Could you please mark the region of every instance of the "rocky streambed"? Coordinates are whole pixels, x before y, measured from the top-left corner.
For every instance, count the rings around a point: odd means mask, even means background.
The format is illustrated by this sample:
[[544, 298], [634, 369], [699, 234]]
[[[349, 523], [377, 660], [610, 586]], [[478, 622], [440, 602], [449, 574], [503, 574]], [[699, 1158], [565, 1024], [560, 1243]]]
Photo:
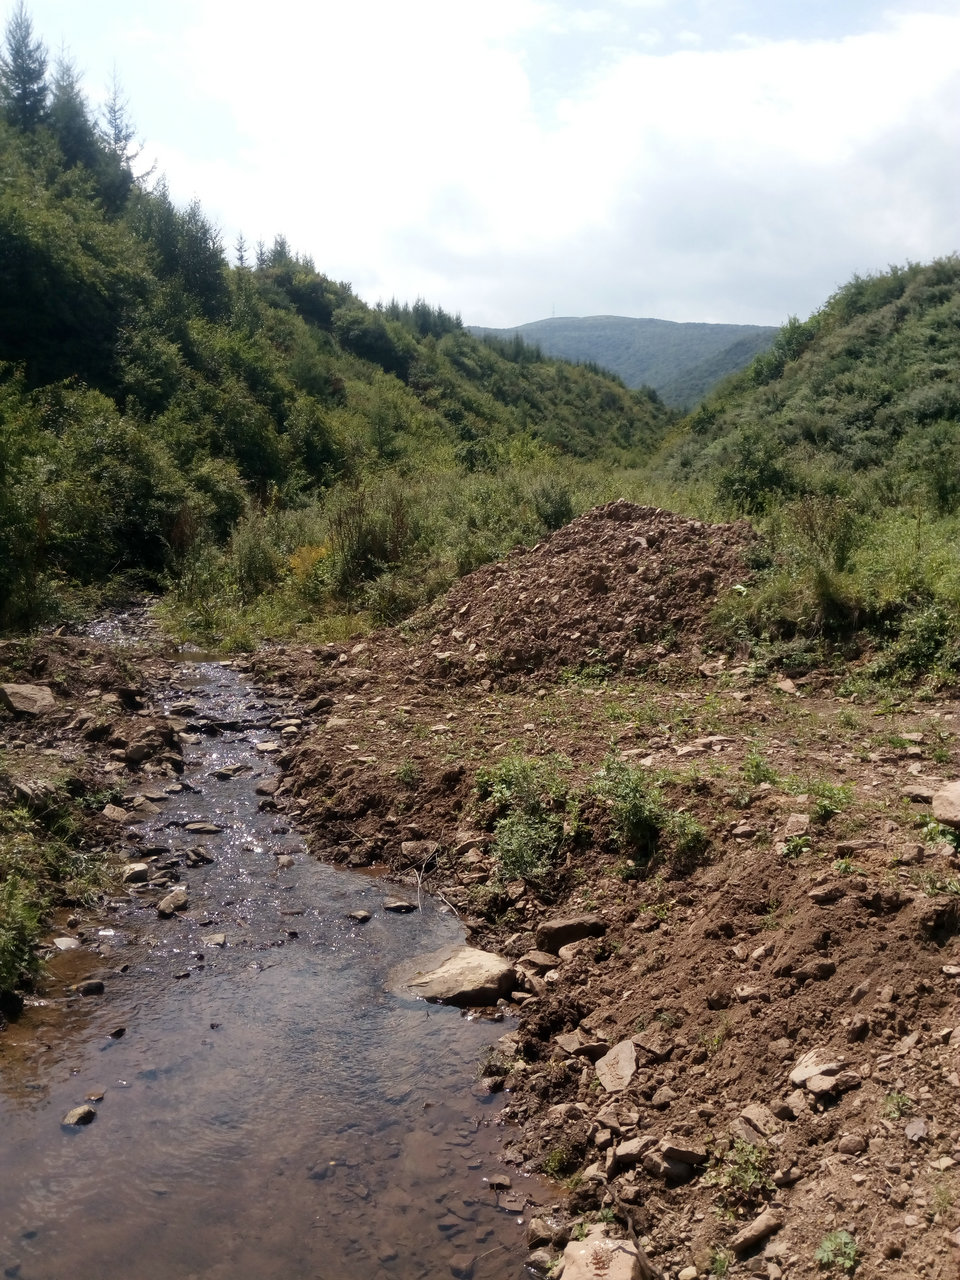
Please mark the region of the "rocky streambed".
[[[60, 684], [60, 719], [75, 739], [109, 722], [98, 768], [118, 786], [99, 823], [124, 855], [123, 886], [97, 914], [75, 909], [49, 939], [54, 956], [46, 989], [0, 1037], [0, 1164], [5, 1172], [0, 1248], [6, 1275], [28, 1280], [197, 1277], [260, 1280], [272, 1276], [508, 1277], [521, 1274], [526, 1247], [523, 1219], [546, 1193], [533, 1179], [499, 1172], [498, 1099], [476, 1082], [476, 1063], [505, 1027], [391, 990], [390, 974], [462, 941], [462, 926], [443, 904], [417, 892], [400, 895], [375, 874], [330, 868], [310, 857], [289, 813], [279, 818], [272, 797], [279, 777], [272, 760], [309, 725], [310, 714], [290, 704], [264, 700], [230, 663], [168, 664], [161, 694], [105, 693], [88, 674], [87, 689]], [[30, 760], [41, 762], [56, 750], [49, 709], [22, 715], [12, 751], [23, 799], [30, 792]]]

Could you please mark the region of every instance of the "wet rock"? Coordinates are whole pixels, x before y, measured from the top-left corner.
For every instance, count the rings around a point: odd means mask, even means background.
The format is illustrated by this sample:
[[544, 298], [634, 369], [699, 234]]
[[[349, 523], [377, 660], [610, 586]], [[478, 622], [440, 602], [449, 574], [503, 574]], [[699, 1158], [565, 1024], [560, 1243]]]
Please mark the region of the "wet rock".
[[605, 1090], [609, 1093], [620, 1092], [628, 1087], [636, 1073], [636, 1049], [632, 1040], [625, 1040], [618, 1043], [597, 1061], [596, 1068], [597, 1077]]
[[163, 918], [168, 918], [176, 912], [186, 908], [189, 900], [187, 890], [182, 887], [178, 887], [160, 901], [157, 907], [158, 915]]
[[9, 711], [18, 715], [38, 716], [55, 709], [56, 703], [50, 687], [24, 684], [2, 683], [0, 687], [0, 703]]
[[207, 947], [223, 947], [226, 943], [226, 937], [224, 933], [213, 933], [201, 937], [200, 940], [203, 945]]
[[450, 1271], [455, 1280], [470, 1280], [473, 1275], [476, 1262], [475, 1256], [471, 1254], [455, 1254], [450, 1261]]
[[552, 1273], [556, 1259], [548, 1248], [535, 1248], [528, 1256], [525, 1263], [526, 1269], [537, 1275], [545, 1276]]
[[151, 869], [148, 863], [142, 862], [134, 862], [127, 865], [124, 869], [122, 879], [124, 884], [134, 884], [145, 883], [149, 878]]
[[395, 898], [391, 898], [383, 901], [382, 905], [384, 910], [390, 912], [403, 914], [412, 912], [417, 910], [416, 904], [412, 903], [405, 899]]
[[76, 985], [74, 989], [80, 996], [90, 997], [104, 994], [104, 983], [100, 980], [86, 980]]
[[276, 857], [276, 865], [278, 869], [286, 869], [294, 866], [296, 861], [292, 855], [286, 854], [281, 854]]
[[539, 950], [557, 954], [560, 947], [587, 937], [602, 936], [606, 931], [606, 923], [598, 914], [586, 913], [580, 915], [551, 919], [540, 923], [536, 930], [536, 945]]
[[97, 1113], [94, 1107], [88, 1104], [75, 1107], [62, 1118], [61, 1125], [65, 1127], [76, 1127], [90, 1124], [96, 1117]]
[[370, 912], [362, 909], [359, 909], [348, 913], [347, 918], [353, 920], [358, 923], [367, 923], [372, 917]]
[[440, 846], [438, 842], [431, 840], [406, 840], [401, 843], [400, 850], [400, 865], [405, 868], [425, 866], [438, 853]]
[[223, 825], [205, 821], [193, 821], [186, 824], [184, 830], [191, 834], [218, 834], [224, 830]]
[[79, 939], [68, 936], [64, 936], [53, 939], [53, 944], [59, 951], [67, 951], [77, 949], [81, 946]]
[[107, 804], [101, 812], [102, 816], [108, 820], [119, 824], [138, 821], [137, 815], [132, 814], [116, 805], [111, 804]]
[[462, 1006], [495, 1004], [498, 998], [511, 990], [515, 982], [515, 969], [510, 962], [495, 954], [471, 947], [463, 946], [433, 970], [418, 974], [404, 984], [415, 994], [432, 1002], [450, 1003]]

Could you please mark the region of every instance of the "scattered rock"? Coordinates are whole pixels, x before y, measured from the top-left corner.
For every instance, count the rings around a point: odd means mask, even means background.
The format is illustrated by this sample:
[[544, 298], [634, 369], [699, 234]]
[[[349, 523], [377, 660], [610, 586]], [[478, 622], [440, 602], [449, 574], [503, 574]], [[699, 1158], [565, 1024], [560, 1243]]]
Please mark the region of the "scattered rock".
[[596, 1061], [596, 1074], [603, 1088], [609, 1093], [620, 1092], [629, 1086], [636, 1072], [636, 1049], [633, 1040], [623, 1040]]
[[736, 1254], [744, 1253], [754, 1248], [782, 1227], [784, 1220], [784, 1213], [780, 1208], [772, 1207], [765, 1210], [756, 1218], [742, 1229], [731, 1239], [729, 1247]]
[[52, 711], [56, 706], [54, 695], [49, 687], [24, 684], [0, 683], [0, 703], [9, 711], [17, 715], [36, 716]]
[[934, 818], [940, 823], [956, 828], [960, 828], [960, 780], [949, 784], [933, 794], [930, 801]]
[[74, 1127], [88, 1125], [96, 1118], [97, 1113], [95, 1108], [87, 1103], [76, 1107], [69, 1111], [62, 1119], [61, 1125], [65, 1127]]
[[540, 922], [536, 930], [536, 943], [539, 950], [556, 954], [561, 947], [584, 938], [602, 936], [607, 930], [606, 922], [598, 915], [590, 913], [580, 915], [553, 919]]
[[566, 1246], [563, 1256], [563, 1280], [660, 1280], [660, 1274], [637, 1243], [631, 1240], [610, 1238], [603, 1223], [590, 1226], [583, 1240], [571, 1240]]
[[160, 901], [157, 907], [158, 915], [163, 918], [167, 918], [186, 908], [189, 900], [187, 890], [182, 887], [178, 887]]

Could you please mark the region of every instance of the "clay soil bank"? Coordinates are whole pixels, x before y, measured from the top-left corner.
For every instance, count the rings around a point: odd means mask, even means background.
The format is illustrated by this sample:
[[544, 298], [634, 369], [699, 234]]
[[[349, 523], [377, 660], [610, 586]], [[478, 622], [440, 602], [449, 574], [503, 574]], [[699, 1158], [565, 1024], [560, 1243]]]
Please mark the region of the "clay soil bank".
[[[518, 966], [509, 1033], [485, 1071], [491, 1088], [507, 1090], [504, 1159], [562, 1180], [569, 1192], [567, 1219], [529, 1224], [533, 1266], [550, 1267], [578, 1219], [639, 1240], [654, 1276], [825, 1276], [954, 1278], [960, 1264], [960, 942], [960, 863], [949, 831], [928, 823], [933, 795], [960, 776], [960, 704], [953, 697], [847, 698], [828, 672], [785, 681], [749, 655], [709, 651], [707, 619], [718, 597], [748, 582], [749, 528], [709, 526], [620, 502], [584, 517], [535, 548], [478, 571], [409, 625], [347, 646], [265, 649], [248, 664], [264, 692], [300, 709], [318, 727], [275, 740], [283, 782], [265, 801], [298, 826], [316, 857], [352, 866], [387, 866], [412, 897], [421, 886], [443, 896], [467, 922], [473, 944], [502, 952]], [[508, 857], [503, 820], [517, 813], [518, 792], [504, 785], [519, 770], [528, 779], [527, 812], [550, 837], [536, 866]], [[141, 765], [125, 757], [133, 740], [122, 703], [107, 719], [127, 787]], [[653, 798], [651, 823], [623, 827], [623, 788]], [[7, 754], [9, 784], [28, 780], [22, 761], [43, 759], [40, 737]], [[46, 673], [60, 698], [74, 693], [48, 653]], [[577, 918], [569, 944], [549, 922]]]

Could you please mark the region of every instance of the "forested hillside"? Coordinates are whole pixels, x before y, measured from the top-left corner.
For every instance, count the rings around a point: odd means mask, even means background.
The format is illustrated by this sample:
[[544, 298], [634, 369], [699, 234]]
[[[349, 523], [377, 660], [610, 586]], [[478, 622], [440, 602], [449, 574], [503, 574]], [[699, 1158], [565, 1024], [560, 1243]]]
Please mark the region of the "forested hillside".
[[768, 349], [778, 330], [769, 326], [702, 323], [681, 323], [654, 319], [599, 315], [584, 317], [559, 317], [531, 322], [512, 329], [489, 330], [475, 327], [471, 330], [480, 336], [489, 335], [507, 339], [517, 337], [548, 354], [594, 365], [620, 376], [628, 387], [652, 386], [667, 404], [681, 409], [691, 409], [720, 379], [746, 366], [758, 353]]
[[0, 78], [0, 559], [0, 626], [18, 626], [61, 614], [68, 604], [124, 575], [143, 585], [172, 584], [200, 626], [223, 623], [212, 606], [276, 600], [289, 617], [364, 608], [381, 618], [397, 617], [468, 568], [559, 525], [587, 500], [583, 466], [590, 461], [638, 462], [658, 443], [673, 419], [654, 393], [629, 391], [617, 380], [540, 355], [518, 343], [482, 342], [466, 332], [458, 319], [421, 301], [370, 308], [277, 236], [271, 245], [236, 246], [237, 265], [229, 266], [220, 236], [197, 202], [178, 209], [161, 178], [138, 178], [135, 133], [118, 90], [99, 121], [89, 111], [76, 70], [64, 61], [52, 67], [22, 6], [8, 25]]
[[960, 667], [960, 540], [960, 258], [954, 257], [851, 280], [806, 321], [792, 320], [781, 329], [770, 350], [710, 395], [663, 449], [653, 468], [663, 482], [682, 488], [710, 488], [720, 509], [748, 514], [766, 527], [775, 556], [764, 590], [743, 596], [738, 607], [741, 622], [756, 630], [812, 635], [872, 624], [894, 646], [886, 665], [904, 675], [923, 674], [938, 662]]

